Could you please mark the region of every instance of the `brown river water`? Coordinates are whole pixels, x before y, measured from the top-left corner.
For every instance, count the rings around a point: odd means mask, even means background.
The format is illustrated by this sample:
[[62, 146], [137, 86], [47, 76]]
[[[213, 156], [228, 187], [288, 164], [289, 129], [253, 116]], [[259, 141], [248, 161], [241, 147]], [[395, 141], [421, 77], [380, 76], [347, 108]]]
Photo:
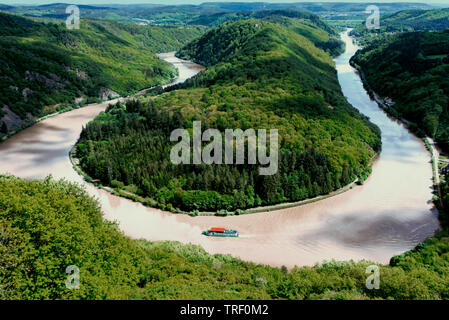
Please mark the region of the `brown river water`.
[[[43, 178], [50, 174], [55, 178], [62, 178], [85, 185], [89, 193], [100, 201], [105, 219], [118, 222], [120, 229], [127, 235], [136, 239], [143, 238], [151, 241], [170, 240], [201, 245], [209, 253], [231, 254], [244, 260], [276, 266], [314, 265], [325, 260], [367, 260], [386, 264], [392, 256], [407, 251], [426, 238], [432, 236], [439, 227], [437, 213], [432, 204], [432, 171], [429, 154], [422, 143], [398, 122], [389, 118], [368, 96], [357, 73], [349, 65], [349, 59], [357, 49], [345, 32], [342, 36], [347, 45], [347, 51], [335, 60], [342, 89], [349, 102], [367, 116], [381, 128], [383, 137], [383, 151], [374, 166], [372, 175], [363, 186], [358, 186], [347, 192], [328, 199], [298, 207], [273, 212], [223, 218], [215, 217], [192, 217], [164, 212], [112, 195], [85, 182], [73, 169], [68, 157], [68, 153], [77, 140], [83, 126], [106, 108], [107, 103], [90, 106], [53, 117], [38, 123], [14, 136], [0, 145], [0, 173], [8, 173], [28, 179]], [[180, 77], [176, 82], [182, 82], [202, 69], [193, 63], [179, 60], [169, 53], [160, 57], [174, 64], [180, 69]], [[200, 233], [211, 226], [235, 229], [241, 233], [241, 238], [207, 238]]]

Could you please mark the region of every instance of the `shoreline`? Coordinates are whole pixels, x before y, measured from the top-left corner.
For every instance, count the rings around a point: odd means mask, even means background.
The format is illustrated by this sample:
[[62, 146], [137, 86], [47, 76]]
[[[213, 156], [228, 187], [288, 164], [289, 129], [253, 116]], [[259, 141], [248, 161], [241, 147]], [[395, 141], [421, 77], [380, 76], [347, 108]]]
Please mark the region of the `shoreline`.
[[[6, 141], [17, 134], [18, 134], [26, 129], [31, 127], [36, 124], [45, 120], [56, 116], [62, 114], [75, 110], [95, 105], [107, 103], [112, 103], [118, 100], [126, 100], [132, 98], [136, 98], [143, 95], [147, 94], [149, 91], [158, 87], [168, 86], [175, 82], [179, 75], [179, 70], [175, 67], [177, 75], [173, 78], [167, 80], [157, 85], [151, 87], [147, 87], [139, 90], [136, 93], [129, 96], [119, 96], [109, 100], [105, 100], [84, 105], [77, 107], [70, 106], [60, 111], [55, 112], [50, 114], [44, 115], [40, 117], [29, 121], [21, 126], [15, 130], [6, 133], [4, 136], [0, 137], [0, 144]], [[86, 97], [89, 98], [96, 98], [94, 97]]]
[[[441, 187], [439, 179], [438, 160], [439, 156], [435, 157], [435, 153], [434, 149], [436, 149], [429, 140], [431, 138], [424, 134], [424, 137], [420, 137], [418, 132], [414, 131], [410, 126], [412, 123], [406, 119], [398, 117], [387, 111], [390, 106], [388, 106], [382, 101], [380, 96], [370, 87], [368, 83], [365, 75], [361, 67], [354, 62], [353, 62], [351, 57], [350, 64], [359, 74], [362, 81], [364, 87], [372, 100], [378, 104], [379, 108], [383, 110], [388, 116], [402, 124], [408, 131], [423, 143], [426, 149], [429, 153], [431, 157], [432, 169], [433, 192], [435, 196], [438, 196], [438, 200], [432, 199], [435, 206], [439, 213], [439, 217], [444, 209], [442, 200], [442, 196]], [[418, 127], [418, 130], [423, 130]], [[433, 145], [437, 145], [434, 142]]]
[[[173, 214], [180, 214], [192, 216], [206, 216], [225, 217], [243, 215], [247, 215], [259, 213], [269, 213], [285, 209], [298, 207], [337, 196], [353, 189], [358, 185], [359, 177], [349, 184], [328, 194], [295, 202], [287, 202], [274, 205], [263, 206], [246, 209], [237, 209], [237, 210], [226, 215], [221, 215], [216, 212], [200, 212], [196, 215], [192, 215], [191, 212], [183, 211], [179, 209], [171, 211], [154, 205], [159, 203], [152, 199], [147, 199], [135, 194], [122, 190], [117, 190], [109, 186], [105, 186], [100, 183], [99, 180], [93, 178], [83, 171], [79, 164], [79, 160], [75, 155], [77, 146], [75, 145], [69, 153], [69, 158], [73, 168], [86, 182], [91, 184], [98, 188], [106, 191], [113, 195], [137, 202], [149, 208], [158, 209], [169, 212]], [[376, 153], [371, 160], [371, 167], [378, 158], [379, 153]], [[240, 210], [244, 212], [237, 213]], [[149, 203], [154, 201], [154, 203], [149, 204]]]

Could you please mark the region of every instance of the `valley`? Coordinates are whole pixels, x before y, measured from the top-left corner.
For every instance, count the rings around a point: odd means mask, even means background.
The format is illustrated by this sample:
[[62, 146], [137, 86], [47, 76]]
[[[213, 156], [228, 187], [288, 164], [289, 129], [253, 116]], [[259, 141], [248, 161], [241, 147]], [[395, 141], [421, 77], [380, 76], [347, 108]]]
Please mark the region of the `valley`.
[[[429, 156], [422, 143], [397, 122], [388, 118], [375, 102], [371, 101], [357, 75], [348, 63], [357, 48], [352, 45], [352, 40], [344, 32], [343, 37], [347, 46], [347, 52], [336, 60], [343, 91], [353, 105], [357, 106], [383, 129], [384, 143], [382, 152], [374, 167], [373, 173], [364, 185], [332, 198], [298, 207], [273, 212], [223, 218], [217, 217], [192, 217], [174, 214], [150, 208], [116, 196], [87, 184], [89, 193], [99, 199], [107, 220], [116, 221], [125, 234], [135, 239], [143, 238], [152, 241], [168, 240], [199, 244], [210, 253], [232, 254], [245, 260], [276, 266], [312, 265], [323, 260], [359, 260], [364, 259], [386, 264], [392, 256], [413, 248], [417, 244], [434, 233], [439, 227], [437, 215], [428, 201], [432, 196], [432, 172]], [[0, 162], [2, 170], [24, 178], [45, 178], [49, 173], [55, 178], [86, 184], [72, 168], [67, 155], [77, 140], [81, 129], [101, 111], [106, 109], [108, 102], [72, 111], [44, 121], [22, 132], [0, 145]], [[240, 231], [242, 238], [237, 241], [204, 238], [200, 232], [215, 224], [221, 224]]]
[[[284, 4], [219, 2], [196, 5], [82, 5], [81, 30], [65, 30], [65, 4], [0, 6], [0, 300], [288, 300], [449, 299], [449, 240], [448, 233], [449, 175], [447, 151], [448, 63], [448, 11], [431, 4], [409, 3], [381, 3], [381, 30], [368, 30], [364, 27], [365, 3], [304, 3]], [[274, 174], [260, 175], [266, 163], [250, 161], [251, 137], [242, 138], [243, 151], [227, 147], [225, 131], [278, 131], [280, 136], [258, 146], [257, 160], [263, 151], [278, 154]], [[215, 142], [242, 161], [208, 164], [204, 158], [207, 138], [199, 136], [206, 129], [216, 129]], [[171, 151], [177, 142], [170, 136], [179, 129], [193, 141], [184, 164], [173, 163]], [[219, 309], [190, 303], [183, 309], [169, 311], [193, 314], [205, 310], [215, 317]], [[380, 285], [373, 290], [367, 280], [380, 273]], [[74, 290], [69, 283], [78, 271], [82, 280]]]
[[178, 49], [189, 40], [202, 33], [202, 27], [176, 28], [162, 28], [158, 27], [144, 28], [140, 26], [121, 24], [104, 20], [83, 20], [84, 28], [72, 32], [66, 29], [65, 25], [59, 22], [47, 24], [0, 12], [0, 70], [1, 74], [0, 93], [0, 138], [8, 134], [32, 124], [35, 119], [64, 110], [78, 108], [90, 103], [104, 101], [114, 97], [131, 95], [142, 89], [169, 82], [176, 77], [176, 68], [164, 61], [157, 58], [155, 54], [160, 50], [169, 51]]

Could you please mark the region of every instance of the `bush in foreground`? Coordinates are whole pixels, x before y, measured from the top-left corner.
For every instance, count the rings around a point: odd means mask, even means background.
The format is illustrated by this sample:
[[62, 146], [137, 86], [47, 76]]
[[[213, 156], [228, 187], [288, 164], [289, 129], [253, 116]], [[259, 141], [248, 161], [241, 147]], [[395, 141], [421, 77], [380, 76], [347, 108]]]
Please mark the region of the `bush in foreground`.
[[[442, 234], [421, 244], [414, 250], [393, 258], [390, 266], [380, 266], [381, 281], [379, 290], [367, 290], [365, 284], [367, 276], [365, 271], [370, 262], [329, 262], [313, 267], [304, 267], [288, 270], [245, 262], [227, 255], [209, 255], [199, 246], [168, 242], [151, 243], [143, 240], [133, 241], [122, 234], [114, 224], [103, 221], [99, 204], [80, 187], [63, 181], [56, 182], [48, 178], [43, 181], [26, 181], [10, 176], [0, 176], [0, 299], [370, 299], [449, 299], [449, 239], [447, 234]], [[67, 277], [65, 270], [70, 264], [80, 267], [81, 281], [79, 290], [67, 290], [65, 284]]]

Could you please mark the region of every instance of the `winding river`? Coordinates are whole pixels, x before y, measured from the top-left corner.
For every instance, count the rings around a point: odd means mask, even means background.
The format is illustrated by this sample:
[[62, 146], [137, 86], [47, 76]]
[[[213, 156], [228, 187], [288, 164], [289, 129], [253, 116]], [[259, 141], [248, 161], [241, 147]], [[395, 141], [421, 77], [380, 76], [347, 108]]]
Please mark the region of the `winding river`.
[[[341, 35], [347, 46], [346, 52], [335, 60], [342, 89], [349, 102], [367, 116], [381, 128], [383, 136], [383, 150], [373, 169], [373, 173], [364, 185], [334, 197], [299, 207], [281, 210], [275, 212], [223, 218], [213, 217], [192, 217], [164, 212], [115, 196], [84, 182], [73, 169], [68, 157], [68, 153], [79, 137], [81, 129], [101, 111], [105, 109], [108, 103], [92, 105], [47, 119], [19, 133], [0, 145], [0, 172], [13, 174], [27, 179], [42, 178], [50, 174], [55, 178], [62, 178], [85, 185], [89, 193], [100, 200], [106, 220], [117, 221], [120, 228], [125, 234], [133, 238], [143, 238], [151, 241], [172, 240], [200, 245], [210, 253], [232, 254], [245, 260], [276, 266], [313, 265], [324, 260], [369, 260], [379, 263], [388, 263], [391, 256], [407, 251], [426, 238], [433, 235], [439, 227], [437, 213], [432, 204], [432, 170], [429, 155], [422, 142], [415, 137], [400, 123], [389, 118], [368, 96], [357, 73], [349, 64], [349, 59], [357, 49], [346, 32]], [[175, 58], [172, 52], [159, 56], [165, 60], [175, 64], [180, 70], [178, 84], [202, 69], [197, 65]], [[239, 230], [242, 235], [239, 239], [227, 238], [206, 238], [200, 232], [212, 226], [221, 226]]]

